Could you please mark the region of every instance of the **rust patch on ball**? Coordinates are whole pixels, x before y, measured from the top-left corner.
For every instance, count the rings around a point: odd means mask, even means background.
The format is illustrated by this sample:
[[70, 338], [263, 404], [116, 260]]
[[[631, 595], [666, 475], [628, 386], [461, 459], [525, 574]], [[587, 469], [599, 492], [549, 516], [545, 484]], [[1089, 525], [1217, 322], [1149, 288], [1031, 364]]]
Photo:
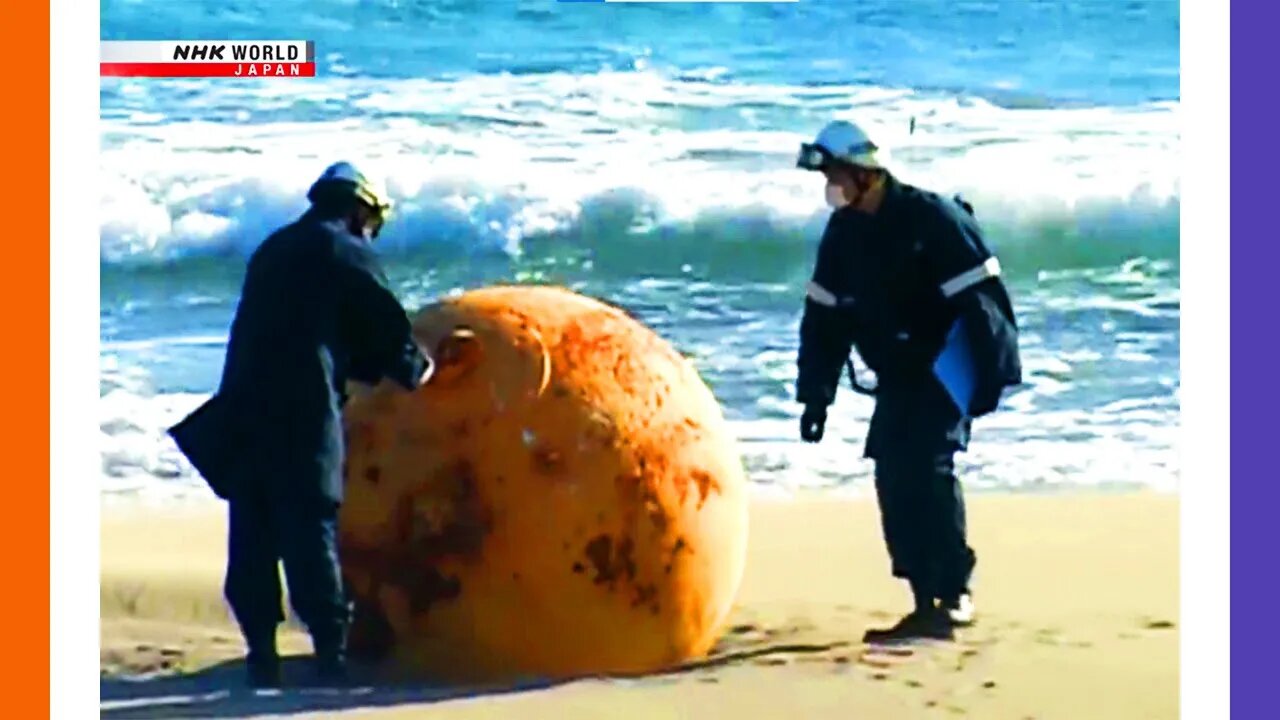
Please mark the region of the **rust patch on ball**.
[[[583, 322], [570, 322], [559, 335], [558, 343], [565, 360], [575, 366], [599, 363], [601, 359], [615, 356], [617, 352], [613, 337], [606, 333], [584, 331]], [[587, 317], [586, 321], [594, 321], [594, 318]]]
[[656, 585], [652, 583], [638, 585], [635, 589], [632, 602], [632, 607], [637, 608], [644, 605], [653, 605], [657, 596], [658, 590]]
[[711, 492], [721, 493], [721, 488], [719, 483], [714, 477], [704, 470], [698, 470], [691, 474], [691, 481], [698, 489], [699, 494], [698, 509], [702, 508]]
[[402, 588], [409, 599], [411, 609], [415, 614], [423, 612], [438, 602], [456, 599], [461, 593], [461, 582], [456, 576], [447, 576], [435, 568], [428, 568], [419, 573], [398, 579], [394, 583]]
[[596, 571], [596, 576], [593, 580], [597, 583], [608, 582], [614, 578], [611, 560], [612, 554], [612, 539], [607, 535], [599, 535], [588, 542], [583, 551], [588, 561], [592, 564]]
[[637, 570], [633, 556], [634, 546], [631, 537], [624, 537], [615, 546], [611, 537], [602, 533], [590, 540], [583, 549], [584, 555], [596, 572], [593, 582], [597, 584], [613, 585], [620, 577], [632, 582], [635, 578]]
[[378, 589], [385, 585], [399, 588], [404, 592], [414, 614], [425, 612], [437, 603], [457, 599], [462, 593], [462, 584], [457, 575], [447, 573], [437, 565], [443, 561], [473, 559], [478, 557], [491, 526], [491, 520], [476, 491], [474, 473], [469, 463], [461, 461], [432, 474], [417, 493], [404, 495], [396, 500], [389, 519], [394, 542], [377, 550], [349, 544], [342, 549], [343, 555], [369, 571], [373, 588], [371, 596], [376, 598]]
[[465, 418], [449, 425], [449, 432], [452, 437], [457, 440], [463, 440], [470, 436], [470, 424]]
[[643, 511], [659, 536], [665, 534], [672, 520], [668, 510], [663, 504], [652, 482], [640, 485], [636, 496], [638, 505]]
[[624, 537], [618, 545], [617, 561], [622, 572], [629, 581], [634, 581], [636, 574], [636, 567], [633, 556], [634, 548], [633, 540], [629, 537]]
[[673, 561], [681, 551], [689, 550], [687, 551], [692, 552], [688, 547], [686, 541], [683, 537], [677, 537], [676, 541], [673, 547], [672, 556]]
[[[435, 560], [450, 556], [466, 557], [478, 554], [491, 526], [490, 514], [480, 501], [477, 491], [474, 470], [468, 461], [460, 460], [436, 473], [430, 486], [420, 495], [403, 497], [401, 503], [408, 506], [409, 518], [408, 537], [403, 537], [404, 541], [410, 544], [418, 558]], [[444, 520], [438, 528], [414, 513], [414, 507], [425, 498], [427, 505], [439, 505]]]
[[667, 513], [655, 498], [650, 498], [645, 501], [645, 507], [646, 513], [658, 534], [663, 534], [669, 528], [670, 519]]
[[531, 454], [533, 466], [536, 472], [544, 475], [557, 474], [564, 470], [566, 464], [562, 453], [548, 445], [539, 443], [533, 450]]
[[630, 497], [638, 483], [639, 479], [634, 475], [623, 473], [618, 473], [614, 479], [614, 485], [619, 497], [624, 499]]

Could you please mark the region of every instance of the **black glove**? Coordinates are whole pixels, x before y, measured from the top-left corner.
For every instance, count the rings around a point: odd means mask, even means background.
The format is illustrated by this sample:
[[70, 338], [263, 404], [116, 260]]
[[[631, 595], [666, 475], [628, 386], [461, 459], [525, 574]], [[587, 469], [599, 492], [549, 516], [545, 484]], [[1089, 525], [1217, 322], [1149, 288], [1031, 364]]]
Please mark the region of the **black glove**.
[[808, 405], [802, 414], [800, 422], [800, 436], [805, 442], [814, 443], [818, 442], [822, 439], [827, 415], [826, 407], [819, 405]]

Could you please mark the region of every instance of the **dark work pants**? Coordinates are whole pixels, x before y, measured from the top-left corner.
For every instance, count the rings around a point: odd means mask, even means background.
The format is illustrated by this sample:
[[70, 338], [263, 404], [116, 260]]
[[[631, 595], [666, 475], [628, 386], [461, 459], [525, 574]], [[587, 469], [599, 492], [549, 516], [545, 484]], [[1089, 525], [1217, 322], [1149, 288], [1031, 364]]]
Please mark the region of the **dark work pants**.
[[276, 626], [284, 620], [281, 585], [278, 565], [283, 562], [292, 607], [311, 634], [316, 654], [342, 653], [350, 612], [344, 593], [337, 553], [337, 503], [319, 498], [308, 501], [286, 496], [256, 482], [230, 499], [229, 542], [225, 594], [244, 635], [251, 655], [274, 656]]
[[969, 591], [970, 577], [976, 563], [976, 555], [967, 544], [965, 507], [960, 484], [955, 476], [952, 453], [891, 456], [876, 461], [876, 487], [885, 538], [895, 576], [908, 580], [917, 594], [924, 598], [952, 598]]
[[967, 543], [965, 507], [960, 484], [954, 473], [954, 455], [968, 446], [970, 420], [961, 416], [936, 380], [929, 376], [907, 382], [882, 384], [877, 393], [877, 404], [869, 432], [867, 455], [875, 459], [875, 481], [884, 535], [895, 576], [909, 581], [918, 599], [945, 599], [967, 592], [977, 557]]

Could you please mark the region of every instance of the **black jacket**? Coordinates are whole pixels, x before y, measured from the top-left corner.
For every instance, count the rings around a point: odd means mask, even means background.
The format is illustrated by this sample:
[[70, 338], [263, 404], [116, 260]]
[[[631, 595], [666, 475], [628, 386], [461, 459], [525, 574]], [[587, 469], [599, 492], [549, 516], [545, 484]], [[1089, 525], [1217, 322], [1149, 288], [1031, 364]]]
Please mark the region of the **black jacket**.
[[375, 383], [385, 376], [412, 390], [426, 368], [426, 361], [412, 338], [410, 320], [390, 288], [369, 245], [336, 222], [325, 221], [310, 213], [271, 235], [250, 257], [240, 300], [231, 328], [220, 387], [212, 399], [169, 431], [179, 446], [219, 496], [234, 499], [242, 478], [262, 478], [297, 496], [319, 496], [339, 503], [342, 498], [344, 447], [341, 411], [347, 379]]
[[988, 249], [971, 208], [956, 199], [945, 198], [889, 178], [880, 210], [873, 216], [846, 208], [832, 214], [821, 241], [801, 320], [798, 360], [797, 400], [803, 404], [827, 406], [834, 401], [836, 389], [852, 348], [876, 375], [880, 387], [901, 387], [927, 380], [948, 332], [961, 319], [972, 348], [977, 372], [974, 401], [966, 416], [978, 417], [994, 410], [1004, 388], [1021, 382], [1016, 319], [995, 258]]

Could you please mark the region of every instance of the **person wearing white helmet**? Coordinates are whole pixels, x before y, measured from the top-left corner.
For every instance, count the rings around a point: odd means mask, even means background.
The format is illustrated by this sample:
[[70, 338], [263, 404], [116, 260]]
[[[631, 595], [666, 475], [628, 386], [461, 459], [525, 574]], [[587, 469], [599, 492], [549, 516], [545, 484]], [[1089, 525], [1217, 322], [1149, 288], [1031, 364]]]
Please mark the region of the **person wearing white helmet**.
[[392, 207], [382, 190], [349, 162], [337, 162], [325, 169], [307, 192], [312, 206], [298, 219], [273, 233], [252, 254], [231, 328], [221, 382], [212, 398], [168, 432], [217, 495], [228, 501], [230, 515], [225, 594], [246, 641], [249, 679], [256, 688], [280, 684], [280, 661], [276, 647], [277, 625], [284, 620], [278, 564], [283, 562], [292, 605], [312, 637], [319, 676], [326, 682], [341, 682], [346, 670], [346, 632], [352, 616], [342, 582], [336, 546], [338, 509], [343, 497], [344, 437], [341, 414], [348, 380], [374, 385], [385, 379], [411, 390], [428, 376], [429, 363], [413, 338], [409, 317], [388, 285], [371, 247]]
[[357, 170], [350, 162], [340, 161], [327, 167], [309, 190], [307, 196], [315, 213], [325, 214], [344, 223], [351, 235], [371, 240], [376, 239], [392, 208], [384, 187]]
[[[974, 621], [970, 583], [977, 556], [968, 545], [963, 496], [954, 471], [954, 455], [968, 447], [972, 419], [995, 411], [1004, 389], [1022, 382], [1016, 320], [997, 260], [988, 250], [971, 206], [958, 198], [946, 198], [899, 181], [878, 159], [878, 147], [860, 127], [840, 120], [824, 126], [812, 143], [802, 144], [796, 166], [825, 175], [827, 204], [834, 210], [822, 237], [801, 320], [796, 399], [803, 405], [800, 433], [805, 442], [820, 442], [840, 378], [847, 367], [854, 389], [876, 398], [864, 454], [875, 461], [875, 485], [893, 574], [910, 583], [915, 609], [891, 628], [868, 630], [867, 642], [954, 637], [954, 628]], [[850, 355], [854, 349], [878, 380], [873, 390], [859, 384]]]
[[884, 186], [879, 182], [886, 172], [877, 158], [878, 147], [861, 128], [847, 121], [833, 121], [823, 128], [812, 143], [803, 144], [796, 164], [803, 169], [823, 171], [828, 180], [825, 196], [827, 204], [835, 210], [851, 205], [873, 213], [878, 191]]

